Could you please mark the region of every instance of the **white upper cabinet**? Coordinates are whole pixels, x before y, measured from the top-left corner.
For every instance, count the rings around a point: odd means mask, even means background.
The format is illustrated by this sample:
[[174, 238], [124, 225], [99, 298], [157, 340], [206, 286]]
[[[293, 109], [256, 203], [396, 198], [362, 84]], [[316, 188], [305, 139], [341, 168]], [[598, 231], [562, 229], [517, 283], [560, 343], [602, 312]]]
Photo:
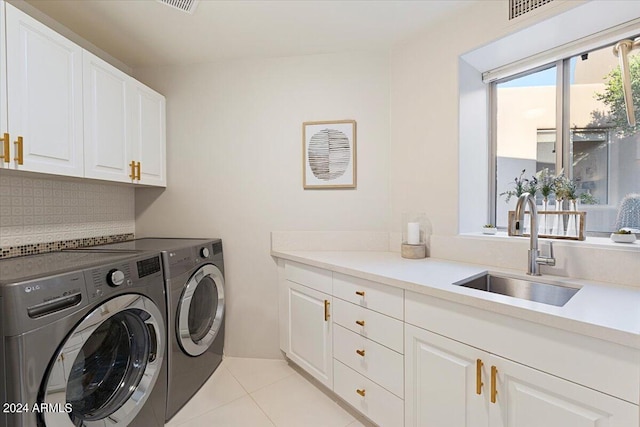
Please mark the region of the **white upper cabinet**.
[[92, 54], [84, 50], [83, 54], [84, 76], [84, 129], [85, 149], [84, 156], [86, 177], [124, 182], [132, 182], [132, 173], [130, 165], [133, 153], [132, 146], [131, 93], [129, 76]]
[[[83, 111], [82, 88], [82, 48], [9, 4], [6, 4], [6, 48], [8, 119], [8, 128], [12, 141], [12, 158], [11, 167], [20, 170], [75, 176], [83, 176]], [[22, 143], [13, 143], [21, 137]]]
[[[0, 22], [5, 23], [0, 31], [0, 164], [4, 168], [155, 186], [166, 186], [166, 153], [165, 98], [161, 95], [12, 6], [0, 1]], [[5, 143], [4, 133], [11, 135]]]
[[85, 169], [85, 177], [160, 186], [166, 186], [166, 164], [165, 155], [166, 149], [165, 126], [165, 98], [89, 52], [84, 51], [84, 57]]
[[166, 170], [165, 97], [136, 81], [131, 79], [133, 98], [133, 103], [130, 116], [133, 124], [133, 153], [132, 158], [135, 162], [137, 178], [140, 184], [160, 186], [166, 186]]
[[[9, 166], [10, 152], [5, 153], [5, 150], [9, 151], [8, 147], [10, 140], [4, 141], [4, 135], [8, 132], [7, 121], [6, 72], [6, 55], [5, 32], [0, 29], [0, 169]], [[0, 1], [0, 23], [5, 23], [5, 5], [3, 1]], [[5, 154], [7, 154], [7, 162], [5, 162]]]

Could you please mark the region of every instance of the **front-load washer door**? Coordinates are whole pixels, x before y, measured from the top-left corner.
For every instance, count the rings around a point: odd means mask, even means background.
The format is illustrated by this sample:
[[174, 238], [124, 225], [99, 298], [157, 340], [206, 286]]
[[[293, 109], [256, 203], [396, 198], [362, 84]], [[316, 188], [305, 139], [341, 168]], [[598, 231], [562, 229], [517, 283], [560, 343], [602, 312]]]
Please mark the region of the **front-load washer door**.
[[160, 373], [165, 349], [165, 331], [160, 310], [148, 297], [135, 294], [125, 294], [107, 301], [96, 308], [81, 321], [66, 338], [51, 365], [44, 383], [41, 400], [47, 410], [42, 411], [46, 427], [65, 427], [82, 426], [91, 427], [126, 426], [135, 418], [149, 396]]
[[178, 304], [176, 327], [177, 339], [184, 352], [191, 356], [197, 356], [207, 351], [215, 339], [222, 325], [224, 314], [224, 280], [221, 271], [212, 264], [206, 264], [199, 268], [191, 277], [187, 283]]

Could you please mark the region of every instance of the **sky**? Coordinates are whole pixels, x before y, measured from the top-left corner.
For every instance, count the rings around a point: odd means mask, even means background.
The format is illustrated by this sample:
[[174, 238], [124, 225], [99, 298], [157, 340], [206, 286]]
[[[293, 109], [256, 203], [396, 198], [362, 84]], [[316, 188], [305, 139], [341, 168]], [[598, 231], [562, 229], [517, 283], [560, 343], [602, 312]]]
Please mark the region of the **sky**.
[[[499, 88], [518, 87], [547, 86], [556, 86], [556, 77], [557, 67], [553, 64], [550, 68], [502, 83], [497, 84]], [[575, 57], [570, 59], [570, 83], [573, 83], [574, 79], [575, 69], [577, 57]]]

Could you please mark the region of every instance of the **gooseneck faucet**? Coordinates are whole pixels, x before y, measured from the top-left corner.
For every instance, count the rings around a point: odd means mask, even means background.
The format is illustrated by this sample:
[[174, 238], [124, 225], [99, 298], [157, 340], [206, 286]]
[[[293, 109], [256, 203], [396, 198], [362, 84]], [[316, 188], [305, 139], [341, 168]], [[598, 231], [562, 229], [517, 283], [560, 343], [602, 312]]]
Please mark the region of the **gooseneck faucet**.
[[529, 193], [525, 192], [518, 199], [515, 210], [515, 227], [514, 234], [517, 236], [522, 236], [524, 227], [523, 225], [526, 206], [527, 204], [529, 208], [530, 218], [530, 248], [528, 252], [528, 275], [539, 276], [540, 272], [539, 265], [541, 264], [555, 266], [555, 259], [553, 256], [553, 247], [551, 242], [549, 243], [550, 251], [549, 257], [541, 257], [538, 246], [538, 225], [537, 210], [534, 196]]

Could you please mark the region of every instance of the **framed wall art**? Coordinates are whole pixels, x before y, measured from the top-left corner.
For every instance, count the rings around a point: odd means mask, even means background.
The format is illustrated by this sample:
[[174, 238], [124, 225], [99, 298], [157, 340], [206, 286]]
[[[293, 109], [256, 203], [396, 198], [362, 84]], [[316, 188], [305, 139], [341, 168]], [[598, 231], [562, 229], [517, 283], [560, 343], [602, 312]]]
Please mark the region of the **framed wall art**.
[[303, 122], [303, 189], [311, 189], [356, 188], [356, 120], [338, 120], [334, 121]]

